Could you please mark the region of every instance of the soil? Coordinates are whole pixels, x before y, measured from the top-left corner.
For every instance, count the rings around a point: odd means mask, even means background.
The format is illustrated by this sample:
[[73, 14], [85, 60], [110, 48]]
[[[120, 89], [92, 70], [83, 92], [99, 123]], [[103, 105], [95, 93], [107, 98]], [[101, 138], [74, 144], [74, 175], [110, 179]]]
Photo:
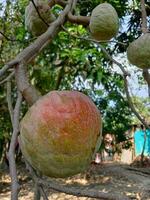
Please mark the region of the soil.
[[[150, 200], [150, 168], [148, 167], [144, 168], [117, 163], [104, 163], [99, 165], [92, 164], [89, 171], [83, 174], [79, 174], [73, 177], [65, 179], [61, 179], [58, 181], [62, 184], [67, 184], [75, 187], [79, 187], [81, 186], [88, 190], [95, 191], [100, 191], [116, 195], [116, 199], [119, 199], [117, 195], [123, 195], [124, 197], [128, 197], [128, 199], [143, 200]], [[19, 195], [19, 200], [30, 200], [34, 199], [34, 185], [29, 173], [23, 164], [18, 166], [18, 176], [21, 189]], [[0, 169], [0, 200], [9, 200], [10, 198], [11, 190], [10, 192], [11, 187], [10, 178], [8, 170], [4, 170]], [[61, 193], [47, 188], [44, 188], [47, 194], [49, 200], [88, 200], [97, 199], [99, 198], [79, 197], [74, 196], [67, 194]], [[124, 200], [124, 198], [120, 196], [120, 200]]]

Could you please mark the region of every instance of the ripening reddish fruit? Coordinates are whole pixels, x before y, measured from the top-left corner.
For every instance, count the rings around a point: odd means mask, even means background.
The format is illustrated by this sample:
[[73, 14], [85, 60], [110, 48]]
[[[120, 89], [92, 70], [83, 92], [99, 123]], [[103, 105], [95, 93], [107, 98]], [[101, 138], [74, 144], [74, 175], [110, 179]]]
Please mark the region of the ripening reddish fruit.
[[33, 167], [41, 172], [45, 175], [52, 177], [66, 177], [74, 175], [83, 171], [87, 168], [91, 161], [93, 155], [96, 151], [100, 144], [101, 137], [101, 132], [102, 122], [99, 110], [96, 107], [89, 97], [79, 92], [75, 91], [52, 91], [39, 99], [28, 111], [24, 117], [21, 122], [20, 139], [20, 143], [22, 151], [24, 155], [27, 160]]

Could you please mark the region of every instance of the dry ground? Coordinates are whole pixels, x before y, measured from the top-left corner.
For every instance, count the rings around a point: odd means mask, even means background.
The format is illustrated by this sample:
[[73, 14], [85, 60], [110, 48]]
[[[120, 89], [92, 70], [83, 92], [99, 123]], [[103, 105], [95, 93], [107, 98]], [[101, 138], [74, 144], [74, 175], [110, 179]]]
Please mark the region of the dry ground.
[[[130, 167], [130, 166], [117, 163], [107, 163], [103, 164], [97, 165], [92, 165], [90, 172], [84, 174], [80, 174], [75, 176], [71, 178], [64, 179], [59, 180], [59, 182], [68, 184], [68, 186], [80, 187], [81, 186], [88, 190], [95, 191], [101, 191], [112, 194], [118, 195], [122, 195], [128, 197], [128, 199], [143, 200], [150, 200], [150, 168], [140, 168]], [[19, 196], [19, 200], [30, 200], [34, 199], [33, 197], [34, 187], [33, 183], [24, 165], [20, 165], [18, 168], [18, 173], [19, 181], [21, 186], [21, 190]], [[9, 174], [7, 170], [0, 170], [0, 200], [10, 200], [10, 179]], [[62, 193], [45, 188], [46, 192], [48, 196], [49, 200], [89, 200], [94, 198], [82, 197], [77, 197], [70, 195]], [[123, 197], [119, 200], [124, 200]]]

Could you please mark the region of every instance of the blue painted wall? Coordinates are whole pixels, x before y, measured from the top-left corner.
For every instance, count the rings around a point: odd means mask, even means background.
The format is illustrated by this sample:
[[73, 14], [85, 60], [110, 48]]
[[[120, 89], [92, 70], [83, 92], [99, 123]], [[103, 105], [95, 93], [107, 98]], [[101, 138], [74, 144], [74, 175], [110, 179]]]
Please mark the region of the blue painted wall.
[[[134, 138], [135, 150], [135, 155], [137, 156], [141, 154], [143, 149], [144, 141], [144, 139], [145, 131], [140, 129], [138, 130], [136, 130], [134, 134]], [[145, 148], [144, 155], [146, 156], [150, 155], [150, 130], [146, 130], [146, 139]]]

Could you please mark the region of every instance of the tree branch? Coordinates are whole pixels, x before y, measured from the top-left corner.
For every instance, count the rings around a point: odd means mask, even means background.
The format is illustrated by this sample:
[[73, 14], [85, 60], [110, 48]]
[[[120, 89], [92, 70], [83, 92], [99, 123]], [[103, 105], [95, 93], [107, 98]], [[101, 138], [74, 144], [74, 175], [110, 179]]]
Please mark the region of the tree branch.
[[[81, 25], [87, 26], [89, 25], [90, 17], [84, 16], [76, 16], [74, 15], [70, 12], [69, 11], [67, 19], [72, 23], [79, 24], [83, 24]], [[49, 0], [49, 6], [52, 7], [56, 4], [58, 4], [62, 6], [63, 8], [66, 4], [66, 1], [60, 0]]]
[[8, 75], [5, 79], [0, 82], [0, 85], [4, 84], [6, 82], [11, 80], [14, 76], [15, 72], [14, 71]]
[[16, 66], [19, 62], [16, 58], [15, 60], [11, 61], [4, 66], [0, 71], [0, 77], [2, 77], [5, 73], [5, 71], [6, 73], [8, 69]]
[[148, 94], [150, 98], [150, 74], [148, 70], [149, 69], [143, 69], [143, 76], [146, 82], [147, 82], [148, 88]]
[[13, 108], [12, 104], [11, 91], [11, 82], [9, 79], [7, 82], [7, 100], [8, 108], [11, 120], [12, 126], [13, 124], [13, 120], [14, 122], [13, 116], [14, 118], [13, 113]]
[[15, 148], [17, 140], [19, 129], [19, 121], [20, 109], [22, 100], [22, 96], [20, 92], [18, 92], [18, 96], [15, 107], [14, 111], [13, 122], [13, 131], [10, 144], [8, 155], [9, 163], [9, 167], [11, 179], [11, 200], [16, 200], [18, 199], [19, 187], [17, 175], [17, 172], [15, 160]]
[[81, 24], [85, 26], [88, 26], [89, 25], [90, 17], [86, 16], [76, 16], [71, 14], [73, 13], [69, 12], [68, 17], [68, 21], [72, 22], [70, 23]]
[[35, 89], [35, 87], [31, 85], [28, 78], [26, 65], [25, 63], [21, 63], [15, 68], [15, 72], [17, 84], [19, 90], [22, 94], [23, 96], [30, 106], [36, 102], [39, 98], [41, 96], [39, 92]]
[[125, 90], [128, 102], [130, 107], [132, 111], [142, 124], [148, 129], [149, 129], [149, 127], [145, 120], [141, 117], [139, 113], [137, 112], [135, 107], [130, 96], [130, 94], [128, 88], [128, 83], [127, 78], [124, 74], [124, 82]]
[[[61, 192], [72, 195], [80, 197], [88, 197], [101, 199], [106, 200], [129, 200], [129, 198], [123, 195], [118, 194], [120, 193], [114, 194], [107, 192], [100, 191], [96, 190], [90, 190], [86, 188], [88, 187], [83, 186], [79, 186], [79, 187], [72, 185], [68, 184], [60, 183], [57, 181], [51, 180], [53, 179], [48, 179], [48, 181], [39, 177], [35, 171], [30, 164], [26, 161], [25, 161], [31, 175], [35, 183], [41, 188], [45, 187], [45, 186], [56, 191]], [[46, 197], [47, 198], [43, 200], [48, 200], [46, 195]], [[45, 195], [43, 195], [43, 199], [45, 196]]]
[[80, 197], [88, 197], [101, 199], [106, 200], [128, 200], [130, 199], [126, 196], [118, 194], [108, 193], [110, 192], [105, 192], [97, 190], [92, 190], [85, 188], [87, 187], [81, 186], [77, 187], [66, 184], [66, 185], [61, 184], [56, 181], [49, 180], [47, 181], [40, 179], [38, 179], [39, 184], [46, 186], [50, 188], [59, 192], [61, 192], [72, 195]]
[[141, 28], [143, 33], [147, 33], [148, 32], [147, 25], [147, 15], [145, 7], [145, 0], [140, 0], [141, 4], [141, 9], [142, 17], [142, 21]]

